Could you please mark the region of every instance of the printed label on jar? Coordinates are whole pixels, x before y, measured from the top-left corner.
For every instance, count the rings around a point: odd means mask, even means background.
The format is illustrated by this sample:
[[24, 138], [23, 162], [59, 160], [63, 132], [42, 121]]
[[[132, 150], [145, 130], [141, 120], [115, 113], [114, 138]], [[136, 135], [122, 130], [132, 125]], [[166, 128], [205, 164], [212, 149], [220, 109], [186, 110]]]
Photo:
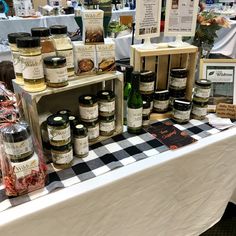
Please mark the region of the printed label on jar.
[[139, 90], [143, 92], [153, 92], [154, 90], [154, 81], [152, 82], [140, 82], [139, 86]]
[[210, 88], [205, 89], [199, 88], [195, 88], [195, 94], [197, 97], [204, 98], [209, 98], [211, 90]]
[[112, 102], [99, 102], [99, 111], [103, 112], [107, 112], [110, 113], [115, 111], [115, 101], [110, 101]]
[[12, 51], [12, 56], [14, 68], [15, 73], [17, 73], [21, 74], [22, 72], [22, 65], [20, 57], [20, 53], [15, 51]]
[[27, 57], [25, 56], [21, 56], [22, 68], [22, 72], [24, 80], [25, 79], [33, 80], [40, 79], [44, 78], [44, 73], [42, 61], [42, 55], [37, 55], [39, 56], [31, 56]]
[[68, 80], [68, 76], [67, 69], [66, 67], [61, 67], [63, 68], [50, 69], [52, 68], [45, 68], [46, 76], [47, 81], [51, 83], [60, 83], [64, 82]]
[[193, 114], [199, 117], [203, 117], [207, 115], [207, 106], [205, 107], [198, 107], [193, 105], [192, 111], [192, 115]]
[[67, 68], [73, 68], [74, 66], [73, 51], [72, 49], [67, 49], [69, 50], [63, 50], [57, 51], [57, 55], [60, 56], [64, 56], [66, 59]]
[[74, 138], [74, 148], [75, 154], [80, 155], [84, 155], [88, 153], [89, 151], [88, 136], [81, 138]]
[[189, 120], [190, 116], [190, 110], [186, 111], [184, 111], [174, 110], [174, 116], [176, 119], [183, 120]]
[[115, 128], [115, 121], [107, 122], [100, 121], [100, 131], [105, 132], [109, 132], [114, 130]]
[[71, 136], [70, 130], [70, 126], [67, 127], [63, 129], [59, 129], [54, 127], [48, 127], [48, 134], [49, 140], [57, 141], [61, 141], [69, 139]]
[[181, 78], [179, 78], [171, 77], [170, 84], [171, 86], [180, 88], [184, 88], [186, 87], [187, 77]]
[[151, 109], [149, 108], [144, 109], [142, 111], [142, 115], [149, 115], [151, 111]]
[[72, 148], [69, 152], [65, 153], [58, 153], [53, 151], [53, 150], [51, 151], [52, 157], [53, 164], [54, 163], [59, 165], [64, 164], [69, 164], [73, 159], [73, 153]]
[[130, 127], [135, 128], [143, 126], [142, 125], [142, 107], [137, 109], [128, 108], [127, 126]]
[[98, 116], [98, 105], [95, 105], [91, 107], [81, 106], [79, 106], [80, 115], [82, 119], [89, 120], [96, 119]]
[[98, 123], [95, 127], [89, 128], [88, 129], [88, 139], [90, 140], [95, 139], [99, 137], [99, 126]]
[[43, 53], [42, 52], [42, 57], [43, 59], [47, 57], [56, 56], [56, 52], [54, 50], [53, 52]]
[[154, 100], [154, 109], [163, 110], [167, 110], [169, 105], [169, 100], [159, 101], [161, 100]]
[[34, 155], [29, 159], [25, 161], [17, 163], [10, 162], [15, 174], [18, 179], [26, 176], [30, 174], [31, 174], [32, 171], [39, 171], [39, 163], [37, 155]]
[[18, 156], [32, 151], [33, 149], [32, 138], [30, 137], [26, 139], [26, 140], [18, 142], [12, 143], [7, 142], [3, 142], [5, 152], [7, 153], [5, 154], [16, 156], [16, 155]]

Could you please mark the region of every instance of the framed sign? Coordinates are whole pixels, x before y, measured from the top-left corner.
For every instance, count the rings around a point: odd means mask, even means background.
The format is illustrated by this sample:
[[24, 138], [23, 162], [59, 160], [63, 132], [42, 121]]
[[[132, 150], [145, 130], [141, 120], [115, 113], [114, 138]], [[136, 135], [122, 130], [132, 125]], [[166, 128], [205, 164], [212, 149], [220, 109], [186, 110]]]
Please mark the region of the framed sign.
[[198, 5], [199, 1], [197, 0], [167, 0], [166, 5], [165, 18], [165, 22], [164, 35], [167, 36], [193, 36], [195, 35], [197, 16], [198, 9]]
[[201, 59], [200, 62], [200, 69], [199, 73], [200, 79], [206, 79], [211, 81], [212, 82], [211, 93], [209, 101], [209, 105], [216, 105], [219, 103], [221, 103], [236, 104], [236, 59]]

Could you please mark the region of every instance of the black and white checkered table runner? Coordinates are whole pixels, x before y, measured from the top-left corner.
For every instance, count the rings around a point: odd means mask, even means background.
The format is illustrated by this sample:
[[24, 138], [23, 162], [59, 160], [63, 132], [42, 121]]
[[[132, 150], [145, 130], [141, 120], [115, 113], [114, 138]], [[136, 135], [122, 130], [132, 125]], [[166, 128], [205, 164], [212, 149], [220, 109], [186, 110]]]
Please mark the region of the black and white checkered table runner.
[[[159, 153], [169, 150], [166, 146], [161, 143], [150, 134], [144, 131], [139, 135], [133, 135], [125, 132], [102, 142], [95, 144], [90, 147], [89, 155], [85, 158], [80, 159], [76, 158], [75, 159], [72, 167], [67, 169], [61, 170], [55, 169], [52, 164], [48, 164], [48, 181], [46, 187], [22, 196], [10, 198], [6, 196], [2, 185], [0, 185], [0, 212], [6, 209], [26, 202], [47, 194], [58, 188], [64, 188], [95, 177], [110, 171], [116, 168], [119, 168], [140, 160], [156, 155]], [[202, 121], [192, 120], [187, 125], [182, 125], [174, 124], [178, 129], [187, 131], [189, 135], [198, 140], [220, 132], [220, 130], [214, 128], [207, 123], [207, 120]]]

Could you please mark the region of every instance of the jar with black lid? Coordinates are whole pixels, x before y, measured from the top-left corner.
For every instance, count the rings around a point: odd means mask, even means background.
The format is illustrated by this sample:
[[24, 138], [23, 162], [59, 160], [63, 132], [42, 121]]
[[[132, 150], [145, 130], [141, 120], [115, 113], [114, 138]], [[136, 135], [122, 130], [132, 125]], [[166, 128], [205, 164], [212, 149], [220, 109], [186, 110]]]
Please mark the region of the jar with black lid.
[[51, 145], [51, 152], [53, 164], [56, 168], [63, 169], [71, 167], [73, 162], [73, 151], [72, 146], [69, 142], [68, 144], [61, 146], [55, 146]]
[[170, 82], [169, 87], [173, 89], [178, 90], [186, 89], [187, 80], [187, 76], [188, 72], [186, 68], [173, 68], [171, 69], [170, 70]]
[[109, 90], [101, 90], [103, 91], [99, 91], [97, 94], [99, 109], [99, 115], [102, 116], [110, 116], [114, 115], [115, 111], [115, 95], [113, 91]]
[[83, 121], [88, 122], [92, 122], [97, 120], [98, 118], [98, 106], [97, 97], [93, 95], [83, 95], [79, 97], [79, 107], [80, 119]]
[[169, 91], [167, 90], [162, 90], [158, 91], [155, 91], [154, 95], [154, 99], [153, 108], [154, 112], [160, 113], [164, 113], [168, 111], [169, 107]]
[[88, 134], [87, 128], [82, 124], [77, 124], [74, 128], [73, 132], [74, 140], [74, 151], [76, 156], [82, 158], [88, 156], [89, 152]]
[[57, 56], [52, 56], [50, 57], [45, 57], [44, 60], [44, 64], [46, 80], [48, 86], [51, 87], [57, 88], [58, 87], [63, 87], [67, 85], [68, 85], [68, 76], [66, 63], [66, 59], [65, 57]]
[[143, 101], [147, 101], [150, 102], [150, 111], [152, 111], [153, 107], [153, 101], [154, 93], [150, 94], [141, 94], [142, 98]]
[[72, 113], [71, 110], [67, 109], [64, 109], [57, 111], [56, 114], [65, 115], [69, 117], [69, 115], [70, 117]]
[[176, 122], [180, 124], [184, 124], [188, 122], [190, 118], [191, 106], [193, 104], [189, 101], [184, 99], [176, 99], [175, 101], [174, 99], [173, 112], [173, 118]]
[[155, 76], [154, 72], [150, 71], [142, 71], [140, 74], [140, 78], [139, 89], [141, 94], [152, 94], [154, 92], [155, 88]]
[[184, 99], [185, 97], [186, 90], [185, 89], [179, 90], [177, 90], [169, 88], [169, 93], [170, 97], [169, 100], [169, 104], [170, 108], [173, 108], [174, 100], [177, 99]]
[[142, 116], [142, 125], [143, 127], [147, 127], [150, 123], [150, 112], [151, 114], [150, 106], [150, 102], [148, 101], [143, 101], [143, 105]]
[[200, 102], [205, 102], [209, 100], [210, 95], [211, 91], [211, 86], [212, 82], [208, 80], [197, 80], [196, 82], [195, 80], [194, 96], [197, 97], [199, 102], [202, 101]]
[[72, 115], [71, 115], [68, 117], [69, 119], [71, 129], [74, 129], [77, 124], [79, 123], [79, 119], [76, 117]]
[[193, 99], [193, 103], [191, 113], [191, 117], [194, 119], [201, 120], [205, 119], [206, 115], [207, 115], [208, 101], [200, 102], [194, 98]]
[[99, 120], [100, 120], [99, 128], [100, 132], [100, 135], [105, 136], [109, 136], [113, 134], [115, 130], [115, 120], [114, 115], [110, 116], [105, 116], [107, 117], [100, 116]]
[[71, 134], [69, 120], [68, 116], [65, 115], [55, 114], [50, 116], [47, 119], [47, 125], [49, 140], [50, 144], [54, 146], [62, 146], [66, 145], [71, 142]]
[[97, 120], [90, 122], [83, 122], [83, 123], [87, 129], [88, 131], [88, 138], [89, 142], [93, 142], [98, 140], [99, 136], [99, 121], [97, 118]]
[[30, 129], [27, 123], [16, 123], [16, 124], [12, 124], [3, 128], [2, 127], [1, 133], [3, 141], [3, 147], [5, 152], [7, 156], [10, 160], [12, 162], [21, 162], [25, 161], [29, 159], [33, 156], [34, 152], [32, 139]]

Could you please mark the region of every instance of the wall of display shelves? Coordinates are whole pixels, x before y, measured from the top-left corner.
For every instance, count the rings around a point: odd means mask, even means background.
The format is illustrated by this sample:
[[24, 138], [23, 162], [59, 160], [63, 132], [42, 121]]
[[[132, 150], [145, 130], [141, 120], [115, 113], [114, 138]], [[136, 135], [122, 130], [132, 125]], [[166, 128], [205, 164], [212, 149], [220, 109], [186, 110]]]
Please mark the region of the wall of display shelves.
[[133, 67], [134, 65], [134, 70], [140, 71], [141, 70], [150, 70], [156, 73], [156, 89], [160, 89], [160, 90], [168, 88], [169, 80], [169, 73], [171, 68], [181, 67], [185, 67], [188, 71], [186, 93], [186, 99], [191, 100], [192, 96], [192, 92], [195, 78], [195, 72], [197, 59], [198, 49], [197, 47], [190, 45], [188, 47], [170, 48], [169, 47], [163, 48], [158, 48], [149, 50], [145, 50], [140, 47], [140, 45], [132, 45], [131, 48], [131, 53], [130, 62]]
[[[41, 146], [42, 144], [40, 127], [41, 119], [42, 115], [49, 113], [54, 113], [62, 109], [67, 109], [71, 110], [73, 115], [79, 115], [79, 102], [78, 100], [79, 96], [86, 94], [92, 94], [96, 95], [98, 91], [105, 89], [111, 90], [115, 93], [116, 97], [115, 114], [115, 131], [113, 135], [109, 136], [99, 136], [99, 139], [95, 142], [99, 142], [123, 132], [123, 74], [119, 72], [114, 72], [116, 73], [97, 75], [83, 78], [77, 77], [73, 80], [69, 81], [69, 85], [65, 87], [57, 88], [48, 88], [44, 91], [33, 93], [26, 92], [23, 87], [19, 85], [13, 80], [13, 85], [17, 100], [21, 103], [20, 112], [24, 117], [26, 121], [30, 124], [32, 130], [35, 136], [39, 142]], [[96, 143], [94, 142], [89, 144]]]

